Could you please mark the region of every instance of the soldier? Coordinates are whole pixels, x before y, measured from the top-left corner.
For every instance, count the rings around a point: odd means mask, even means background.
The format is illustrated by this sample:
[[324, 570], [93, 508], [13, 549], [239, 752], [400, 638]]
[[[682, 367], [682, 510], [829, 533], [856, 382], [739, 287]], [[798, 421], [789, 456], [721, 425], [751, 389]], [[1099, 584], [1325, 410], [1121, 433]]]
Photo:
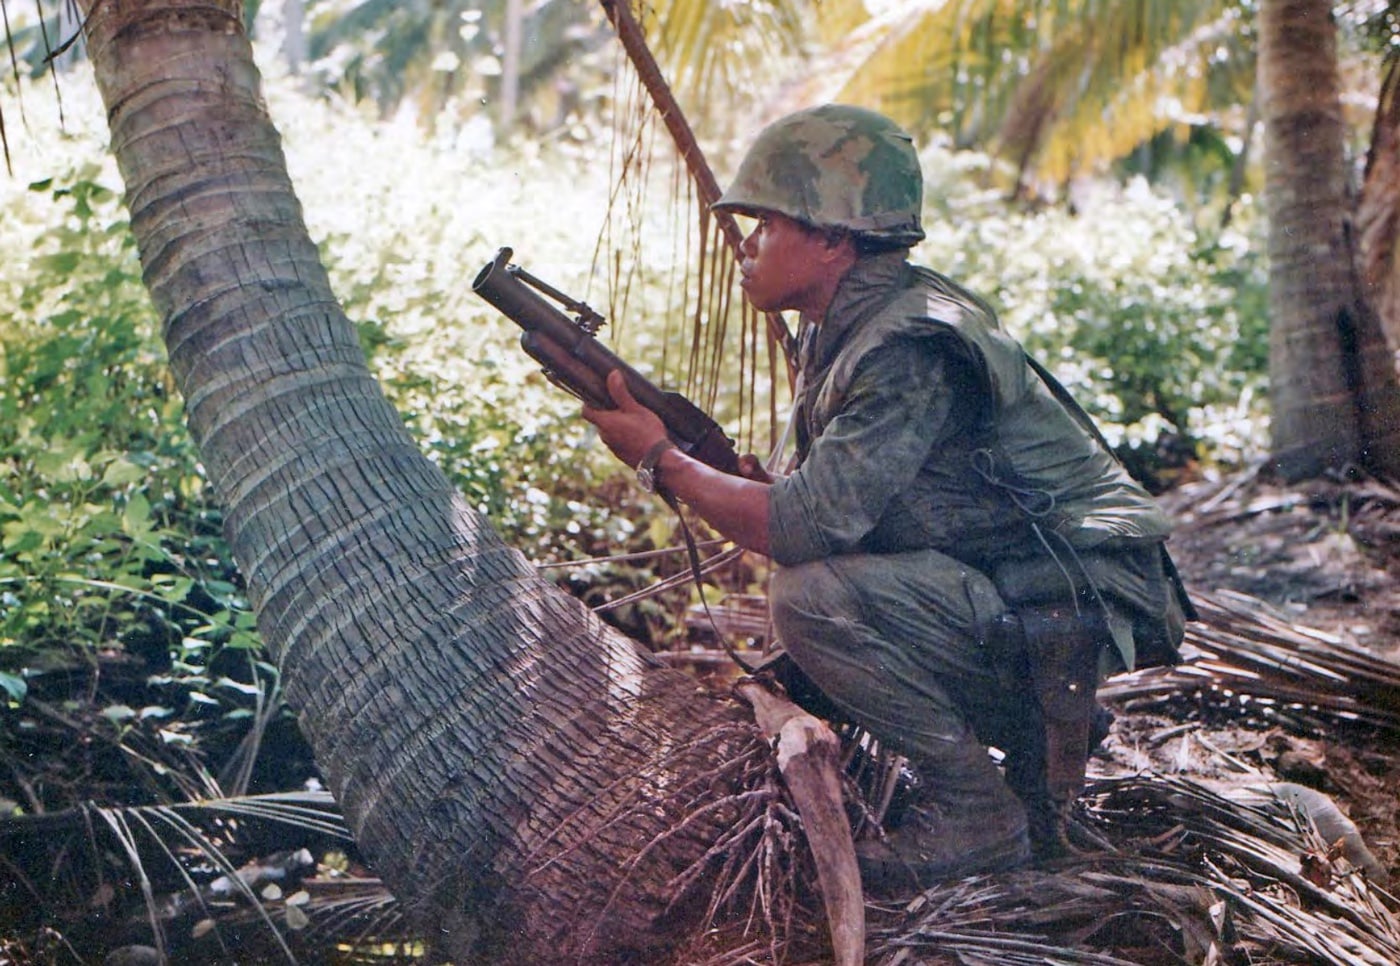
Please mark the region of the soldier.
[[[922, 778], [918, 799], [884, 840], [857, 843], [867, 886], [920, 884], [1029, 862], [1033, 837], [1042, 851], [1053, 849], [1054, 817], [1064, 803], [1063, 746], [1069, 748], [1070, 798], [1082, 774], [1093, 689], [1101, 672], [1175, 658], [1187, 607], [1162, 548], [1170, 526], [1149, 495], [1126, 474], [1069, 396], [1002, 330], [988, 304], [940, 274], [908, 263], [909, 248], [921, 239], [922, 175], [913, 140], [887, 117], [852, 106], [826, 105], [784, 117], [761, 132], [716, 208], [757, 220], [741, 247], [742, 288], [759, 311], [797, 310], [801, 315], [796, 470], [772, 480], [747, 456], [745, 478], [720, 473], [677, 450], [655, 416], [632, 400], [617, 373], [608, 380], [616, 410], [584, 410], [611, 450], [730, 539], [777, 562], [769, 596], [775, 627], [790, 658], [842, 713], [910, 760]], [[1072, 740], [1046, 742], [1047, 724], [1072, 719]], [[989, 756], [986, 744], [1006, 752], [1004, 774]]]

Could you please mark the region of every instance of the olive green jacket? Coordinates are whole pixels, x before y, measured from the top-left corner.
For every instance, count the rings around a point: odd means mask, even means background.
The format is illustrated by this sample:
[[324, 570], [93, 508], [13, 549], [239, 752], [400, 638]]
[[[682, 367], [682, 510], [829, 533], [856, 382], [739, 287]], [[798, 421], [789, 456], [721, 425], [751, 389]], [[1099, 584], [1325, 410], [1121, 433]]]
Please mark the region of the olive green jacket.
[[[842, 282], [824, 319], [804, 332], [797, 423], [799, 467], [770, 492], [770, 544], [775, 561], [790, 565], [842, 553], [891, 553], [921, 549], [937, 549], [993, 576], [1013, 606], [1037, 592], [1020, 586], [1032, 570], [1035, 582], [1058, 581], [1062, 589], [1084, 575], [1097, 588], [1102, 561], [1135, 549], [1156, 548], [1171, 532], [1167, 516], [1103, 445], [1076, 405], [1047, 382], [984, 302], [943, 276], [905, 262], [902, 252], [862, 258]], [[1155, 613], [1168, 605], [1159, 570], [1128, 581], [1127, 598]], [[1132, 665], [1131, 645], [1122, 640], [1125, 662]]]

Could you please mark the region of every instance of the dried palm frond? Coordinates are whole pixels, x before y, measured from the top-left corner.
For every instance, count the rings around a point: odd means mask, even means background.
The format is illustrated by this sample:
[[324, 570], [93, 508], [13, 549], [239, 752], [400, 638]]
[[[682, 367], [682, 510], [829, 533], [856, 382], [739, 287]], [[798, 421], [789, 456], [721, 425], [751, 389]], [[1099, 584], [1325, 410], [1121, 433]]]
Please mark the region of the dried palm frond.
[[1076, 855], [1051, 867], [951, 883], [925, 892], [903, 908], [884, 908], [873, 930], [875, 960], [882, 964], [1125, 964], [1249, 962], [1253, 964], [1326, 963], [1342, 966], [1376, 966], [1400, 962], [1400, 925], [1388, 904], [1394, 901], [1343, 862], [1326, 881], [1307, 878], [1301, 871], [1304, 857], [1327, 849], [1298, 814], [1283, 805], [1241, 804], [1193, 782], [1156, 776], [1098, 781], [1089, 788], [1079, 820], [1113, 850]]
[[[774, 313], [761, 318], [739, 291], [738, 248], [744, 234], [731, 215], [709, 210], [720, 197], [720, 186], [687, 119], [653, 53], [649, 34], [628, 0], [605, 0], [603, 5], [631, 71], [621, 73], [611, 165], [615, 187], [596, 253], [609, 282], [609, 313], [616, 323], [628, 317], [631, 282], [654, 272], [669, 272], [660, 358], [650, 360], [664, 384], [681, 390], [724, 422], [736, 423], [745, 446], [772, 446], [779, 421], [777, 390], [791, 387], [796, 346], [784, 320]], [[660, 225], [646, 214], [658, 208], [645, 200], [652, 187], [653, 163], [660, 159], [669, 200], [660, 210], [672, 213], [671, 225]], [[655, 315], [659, 306], [647, 305], [644, 311]], [[757, 378], [766, 369], [767, 387]], [[768, 441], [759, 439], [766, 428]]]
[[1362, 871], [1342, 861], [1332, 861], [1326, 875], [1317, 874], [1315, 861], [1331, 852], [1330, 844], [1322, 841], [1308, 817], [1283, 796], [1262, 799], [1255, 788], [1244, 787], [1218, 792], [1191, 781], [1156, 776], [1103, 782], [1089, 790], [1090, 811], [1104, 824], [1116, 816], [1122, 828], [1149, 832], [1143, 845], [1135, 836], [1136, 853], [1151, 860], [1180, 863], [1233, 905], [1234, 923], [1241, 942], [1273, 948], [1279, 962], [1317, 960], [1336, 963], [1392, 963], [1400, 961], [1400, 922], [1394, 916], [1395, 899], [1376, 886]]
[[[28, 901], [46, 922], [61, 924], [76, 941], [102, 944], [122, 935], [150, 943], [171, 962], [222, 961], [256, 948], [270, 962], [297, 962], [308, 943], [330, 948], [406, 941], [397, 906], [377, 880], [357, 879], [341, 874], [312, 875], [318, 864], [306, 847], [264, 856], [253, 852], [260, 830], [270, 825], [297, 830], [310, 843], [348, 842], [352, 839], [328, 792], [309, 791], [232, 797], [168, 805], [124, 806], [87, 805], [54, 814], [0, 817], [0, 841], [5, 841], [4, 864], [17, 883], [27, 883]], [[134, 882], [144, 911], [134, 914], [114, 884]]]
[[[265, 911], [280, 923], [289, 945], [304, 961], [321, 962], [330, 959], [341, 966], [363, 963], [411, 963], [425, 958], [424, 939], [410, 926], [402, 908], [379, 879], [322, 871], [312, 878], [302, 880], [296, 893], [261, 897]], [[245, 907], [225, 916], [219, 924], [222, 928], [254, 922], [259, 914]], [[240, 951], [247, 955], [251, 949], [264, 950], [270, 947], [264, 934], [262, 943], [244, 943]]]
[[1149, 669], [1111, 679], [1099, 692], [1104, 699], [1141, 709], [1152, 703], [1195, 702], [1242, 710], [1309, 732], [1327, 731], [1339, 725], [1364, 725], [1388, 731], [1400, 731], [1400, 667], [1331, 635], [1284, 619], [1264, 601], [1224, 589], [1213, 594], [1192, 593], [1203, 621], [1188, 628], [1183, 665]]
[[[675, 873], [664, 889], [678, 907], [703, 902], [703, 920], [711, 926], [677, 962], [696, 962], [715, 956], [714, 962], [786, 962], [795, 943], [825, 945], [824, 937], [803, 934], [809, 924], [820, 923], [813, 866], [801, 834], [801, 820], [780, 777], [772, 749], [759, 738], [749, 721], [725, 721], [671, 750], [662, 758], [663, 771], [675, 771], [667, 763], [692, 756], [694, 746], [728, 747], [730, 753], [711, 771], [688, 774], [663, 792], [685, 818], [634, 851], [614, 892], [632, 887], [631, 876], [673, 840], [703, 834], [710, 846]], [[612, 806], [603, 818], [603, 827], [627, 828], [658, 806], [649, 794], [638, 793]], [[759, 959], [729, 958], [734, 950], [756, 944], [765, 951]], [[558, 861], [559, 852], [546, 861]]]

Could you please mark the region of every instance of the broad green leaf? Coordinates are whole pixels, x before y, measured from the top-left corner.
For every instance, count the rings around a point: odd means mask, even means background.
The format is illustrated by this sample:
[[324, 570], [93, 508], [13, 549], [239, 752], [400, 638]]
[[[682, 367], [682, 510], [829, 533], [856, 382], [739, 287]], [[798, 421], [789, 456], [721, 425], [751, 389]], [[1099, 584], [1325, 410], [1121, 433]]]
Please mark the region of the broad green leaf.
[[[157, 594], [161, 599], [170, 603], [181, 603], [185, 601], [195, 582], [192, 578], [170, 574], [157, 574], [152, 576], [151, 581]], [[203, 642], [198, 642], [199, 647], [208, 646]]]
[[129, 497], [123, 511], [121, 523], [122, 530], [135, 539], [140, 540], [147, 538], [151, 531], [150, 517], [151, 513], [151, 506], [145, 495], [139, 491], [135, 491]]
[[149, 478], [149, 471], [137, 465], [123, 455], [109, 463], [103, 475], [102, 483], [112, 487], [123, 487]]
[[60, 275], [70, 274], [79, 263], [79, 252], [61, 252], [53, 255], [44, 256], [36, 260], [37, 267], [45, 271]]
[[35, 469], [42, 476], [51, 482], [64, 483], [91, 479], [94, 474], [91, 466], [75, 444], [71, 441], [64, 441], [62, 445], [57, 445], [50, 449], [35, 455], [34, 460]]
[[263, 688], [261, 684], [257, 683], [250, 684], [237, 681], [230, 678], [222, 677], [215, 682], [216, 685], [228, 688], [250, 696], [257, 696], [263, 692]]

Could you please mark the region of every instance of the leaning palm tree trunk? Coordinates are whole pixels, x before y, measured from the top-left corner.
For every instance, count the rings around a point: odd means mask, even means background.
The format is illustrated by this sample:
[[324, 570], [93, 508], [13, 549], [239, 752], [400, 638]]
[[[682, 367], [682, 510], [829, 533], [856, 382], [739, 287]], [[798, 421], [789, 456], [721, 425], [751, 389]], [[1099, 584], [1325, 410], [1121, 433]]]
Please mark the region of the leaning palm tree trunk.
[[703, 881], [694, 872], [730, 815], [723, 806], [732, 766], [756, 740], [730, 704], [697, 697], [691, 678], [656, 666], [507, 547], [415, 446], [367, 369], [354, 329], [334, 299], [287, 174], [278, 137], [265, 111], [238, 0], [85, 1], [90, 54], [107, 110], [143, 267], [207, 474], [227, 509], [226, 529], [269, 650], [283, 672], [288, 695], [358, 842], [386, 882], [452, 958], [508, 956], [515, 961], [602, 961], [667, 941], [666, 917], [681, 911], [670, 883]]

